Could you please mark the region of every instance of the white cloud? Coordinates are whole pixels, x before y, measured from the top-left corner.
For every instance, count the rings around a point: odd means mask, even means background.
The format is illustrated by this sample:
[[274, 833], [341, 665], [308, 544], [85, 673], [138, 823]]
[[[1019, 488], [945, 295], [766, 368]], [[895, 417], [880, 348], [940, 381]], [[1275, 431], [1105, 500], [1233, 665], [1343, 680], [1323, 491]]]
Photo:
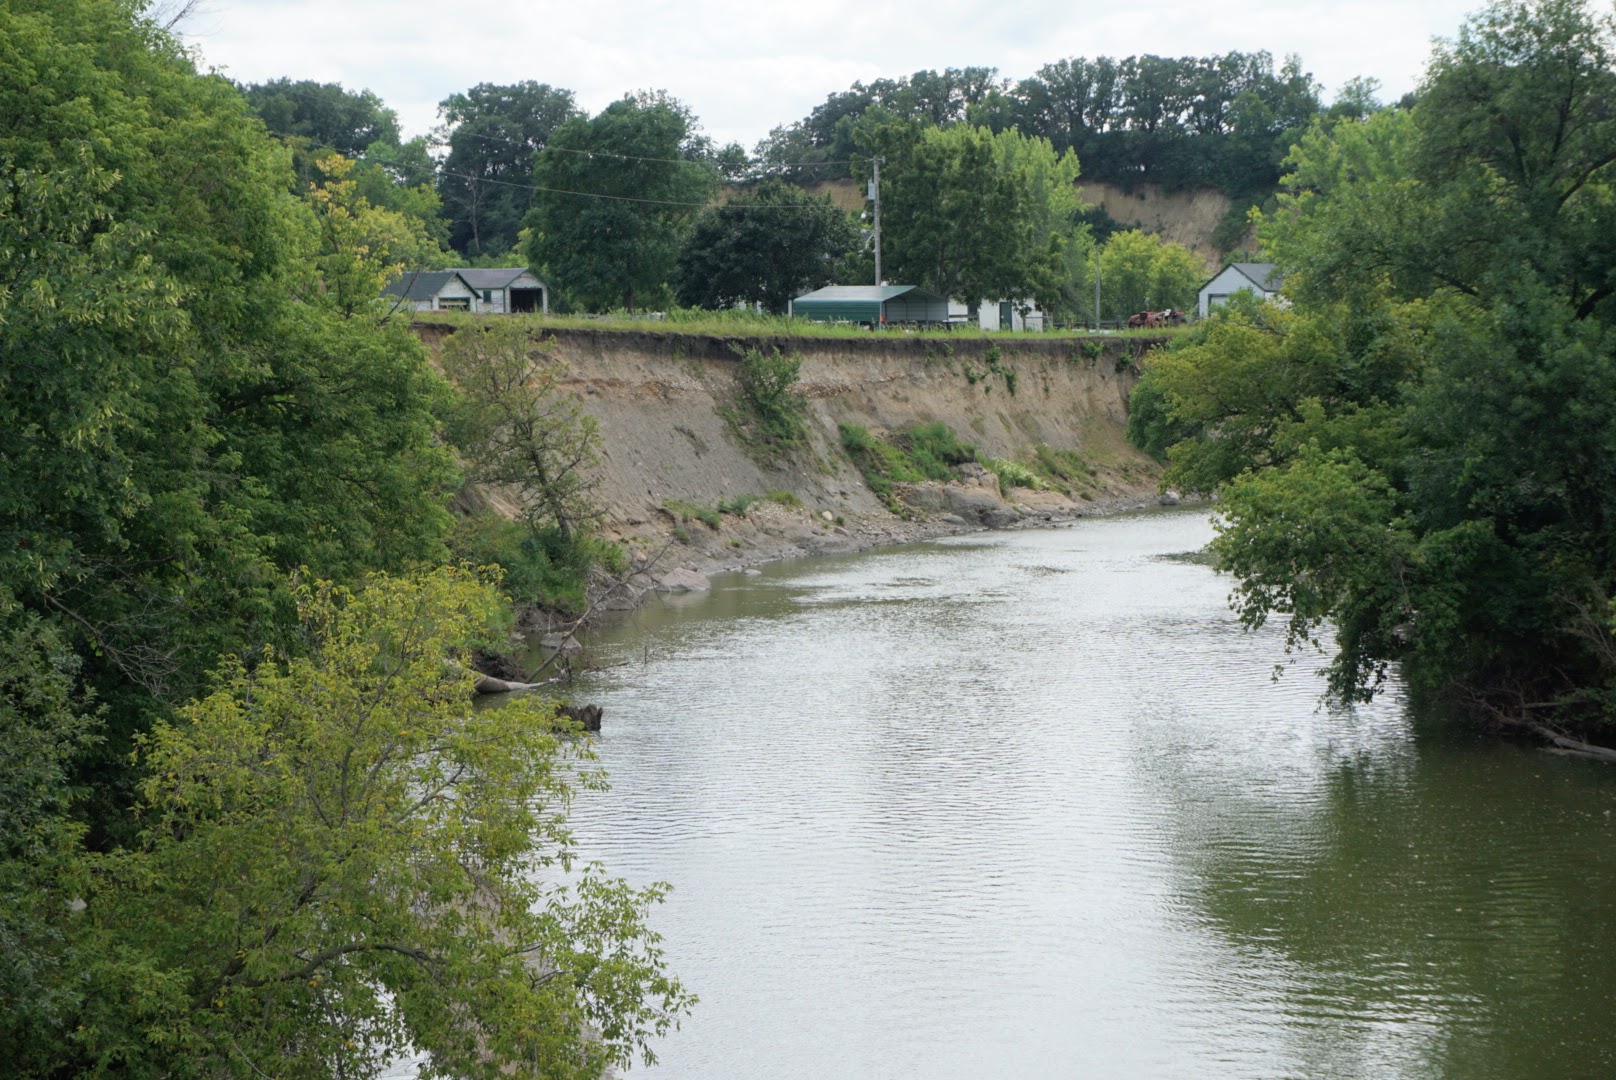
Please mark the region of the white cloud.
[[1129, 7], [1093, 0], [989, 4], [976, 0], [941, 0], [929, 6], [858, 4], [843, 0], [796, 6], [733, 0], [605, 0], [592, 6], [548, 1], [530, 5], [448, 6], [423, 0], [221, 0], [191, 29], [205, 60], [241, 81], [305, 77], [373, 91], [398, 111], [407, 133], [424, 133], [435, 123], [438, 100], [481, 82], [506, 83], [529, 79], [575, 90], [581, 106], [595, 112], [627, 91], [662, 88], [689, 104], [713, 138], [752, 146], [774, 126], [800, 118], [828, 95], [861, 80], [950, 66], [990, 66], [1011, 78], [1025, 77], [1045, 63], [1072, 56], [1207, 55], [1233, 50], [1296, 54], [1330, 93], [1349, 77], [1378, 77], [1391, 99], [1414, 87], [1423, 69], [1433, 35], [1451, 36], [1475, 0], [1361, 0], [1333, 3], [1232, 0], [1214, 7], [1174, 0]]

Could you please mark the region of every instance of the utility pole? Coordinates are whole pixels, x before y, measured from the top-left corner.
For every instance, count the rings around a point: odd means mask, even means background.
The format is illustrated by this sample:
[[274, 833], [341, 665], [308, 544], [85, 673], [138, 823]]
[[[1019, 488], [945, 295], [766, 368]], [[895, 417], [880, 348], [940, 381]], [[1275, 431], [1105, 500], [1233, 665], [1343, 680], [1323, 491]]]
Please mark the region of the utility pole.
[[1094, 323], [1096, 332], [1100, 329], [1100, 295], [1101, 291], [1100, 278], [1100, 258], [1099, 247], [1096, 243], [1095, 248], [1095, 289], [1094, 312]]
[[874, 202], [873, 227], [874, 251], [874, 284], [879, 287], [882, 282], [881, 251], [880, 187], [879, 174], [880, 156], [872, 158], [873, 174], [868, 193], [869, 197]]

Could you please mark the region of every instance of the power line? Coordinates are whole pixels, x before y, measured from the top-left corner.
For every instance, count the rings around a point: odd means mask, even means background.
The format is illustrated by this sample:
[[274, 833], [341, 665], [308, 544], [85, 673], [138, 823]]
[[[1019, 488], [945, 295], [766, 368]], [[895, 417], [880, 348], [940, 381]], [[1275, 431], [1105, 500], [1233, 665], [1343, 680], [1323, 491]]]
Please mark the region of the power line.
[[711, 207], [741, 211], [757, 210], [762, 211], [793, 211], [818, 209], [817, 205], [784, 205], [742, 204], [654, 199], [556, 188], [474, 176], [457, 172], [445, 171], [441, 174], [478, 183], [490, 184], [537, 192], [561, 194], [620, 202], [696, 208]]
[[[541, 144], [531, 148], [535, 152], [550, 152], [569, 153], [589, 157], [601, 157], [621, 160], [664, 163], [709, 165], [713, 162], [689, 158], [665, 158], [628, 155], [596, 150], [582, 150]], [[830, 161], [769, 162], [767, 167], [782, 168], [845, 165], [856, 164], [856, 159]], [[531, 146], [523, 140], [471, 132], [457, 132], [453, 134], [462, 134], [468, 137], [526, 147]]]

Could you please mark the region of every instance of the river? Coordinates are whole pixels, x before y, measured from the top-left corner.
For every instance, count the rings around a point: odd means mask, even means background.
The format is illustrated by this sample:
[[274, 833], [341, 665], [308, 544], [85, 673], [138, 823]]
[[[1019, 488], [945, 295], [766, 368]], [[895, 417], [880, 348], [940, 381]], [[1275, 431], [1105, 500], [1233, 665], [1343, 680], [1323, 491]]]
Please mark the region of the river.
[[1395, 688], [1368, 707], [1322, 708], [1317, 657], [1305, 656], [1274, 680], [1283, 642], [1278, 630], [1244, 632], [1226, 607], [1230, 582], [1190, 558], [1212, 535], [1205, 511], [1164, 511], [773, 566], [760, 575], [720, 578], [711, 593], [667, 599], [596, 637], [593, 660], [619, 665], [585, 678], [575, 696], [606, 707], [598, 750], [613, 787], [580, 797], [573, 813], [582, 853], [638, 884], [666, 879], [675, 890], [654, 916], [672, 968], [702, 1000], [681, 1030], [658, 1044], [659, 1065], [630, 1075], [688, 1078], [1521, 1078], [1616, 1076], [1616, 770], [1419, 722]]

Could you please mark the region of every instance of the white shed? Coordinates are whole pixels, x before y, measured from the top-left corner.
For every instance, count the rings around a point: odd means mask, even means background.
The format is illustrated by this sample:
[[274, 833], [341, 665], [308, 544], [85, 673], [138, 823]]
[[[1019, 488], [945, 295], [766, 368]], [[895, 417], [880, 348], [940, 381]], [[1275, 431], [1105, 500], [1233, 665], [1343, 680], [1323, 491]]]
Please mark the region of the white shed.
[[[1032, 301], [1005, 300], [995, 301], [984, 299], [978, 305], [977, 324], [980, 329], [992, 331], [1004, 329], [1023, 330], [1040, 332], [1045, 329], [1045, 316]], [[970, 323], [969, 306], [961, 301], [950, 299], [949, 304], [949, 322], [954, 325], [964, 325]]]
[[1283, 276], [1275, 264], [1242, 262], [1229, 264], [1199, 290], [1199, 316], [1206, 318], [1211, 308], [1226, 302], [1230, 296], [1239, 291], [1250, 291], [1260, 300], [1266, 300], [1278, 295]]
[[477, 292], [480, 302], [478, 311], [496, 313], [535, 313], [548, 314], [548, 289], [546, 284], [535, 276], [527, 267], [515, 268], [458, 268], [454, 270]]
[[439, 271], [415, 271], [407, 272], [384, 288], [383, 295], [397, 298], [400, 303], [408, 303], [415, 311], [459, 311], [476, 312], [482, 310], [480, 295], [456, 270]]

